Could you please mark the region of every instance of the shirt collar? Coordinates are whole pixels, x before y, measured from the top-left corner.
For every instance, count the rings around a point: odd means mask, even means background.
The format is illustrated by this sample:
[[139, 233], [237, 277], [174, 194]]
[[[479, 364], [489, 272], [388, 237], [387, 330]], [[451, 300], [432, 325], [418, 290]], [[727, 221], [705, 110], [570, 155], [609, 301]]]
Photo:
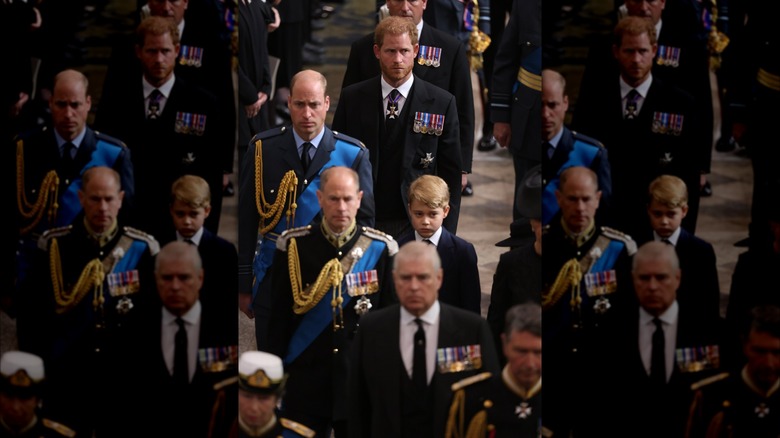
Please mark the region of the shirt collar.
[[[673, 233], [670, 237], [666, 238], [673, 246], [676, 246], [680, 236], [681, 232], [681, 228], [679, 226]], [[653, 231], [654, 240], [659, 242], [663, 241], [664, 238], [660, 237], [657, 233], [658, 232]]]
[[[668, 325], [672, 325], [676, 323], [678, 319], [679, 311], [679, 306], [676, 299], [665, 312], [658, 316], [658, 317], [664, 324]], [[643, 308], [640, 306], [639, 310], [640, 314], [640, 325], [651, 324], [655, 317], [649, 313]]]
[[422, 18], [419, 23], [416, 26], [418, 34], [418, 44], [420, 39], [424, 24], [424, 20]]
[[[429, 238], [427, 238], [429, 240], [436, 246], [438, 247], [439, 241], [441, 237], [442, 233], [442, 227], [438, 227], [440, 228]], [[426, 238], [423, 238], [417, 231], [414, 231], [415, 239], [415, 240], [419, 242]]]
[[[204, 228], [202, 227], [190, 238], [189, 238], [196, 246], [199, 245], [204, 233]], [[181, 235], [178, 231], [176, 231], [176, 235], [177, 241], [184, 241], [187, 239]]]
[[175, 74], [172, 72], [170, 77], [165, 83], [158, 87], [155, 87], [148, 82], [146, 78], [142, 74], [143, 93], [145, 99], [148, 99], [155, 88], [159, 90], [166, 99], [169, 98], [171, 91], [175, 81]]
[[181, 22], [177, 25], [177, 30], [178, 28], [180, 42], [181, 42], [181, 38], [183, 34], [185, 25], [185, 19], [183, 18]]
[[[423, 314], [419, 318], [424, 322], [429, 325], [433, 325], [438, 321], [440, 313], [440, 305], [437, 299], [429, 309]], [[401, 317], [400, 322], [402, 326], [414, 323], [414, 320], [418, 317], [413, 315], [402, 306], [401, 307]]]
[[[183, 315], [181, 317], [185, 322], [191, 325], [194, 325], [198, 323], [200, 319], [202, 307], [200, 302], [198, 299], [193, 306]], [[163, 319], [162, 321], [163, 325], [175, 324], [176, 316], [163, 306], [162, 311], [162, 315]]]
[[501, 375], [502, 380], [507, 387], [513, 392], [525, 400], [529, 399], [541, 391], [542, 385], [542, 381], [541, 376], [539, 379], [530, 389], [526, 390], [517, 384], [510, 372], [508, 363], [503, 369]]
[[567, 238], [575, 243], [577, 247], [581, 246], [591, 238], [594, 234], [596, 229], [595, 225], [595, 221], [592, 220], [585, 230], [580, 233], [576, 234], [571, 232], [568, 228], [563, 218], [561, 216], [561, 224], [565, 234]]
[[[86, 125], [79, 134], [72, 140], [70, 142], [78, 149], [84, 138], [86, 133]], [[58, 147], [61, 150], [64, 144], [68, 141], [63, 138], [56, 130], [53, 130]]]
[[552, 145], [554, 149], [556, 148], [562, 137], [563, 131], [563, 126], [562, 124], [561, 128], [556, 135], [553, 136], [548, 142], [548, 143]]
[[758, 387], [753, 381], [748, 373], [746, 364], [741, 371], [741, 376], [746, 385], [754, 392], [759, 395], [763, 397], [768, 398], [780, 389], [780, 378], [774, 384], [769, 390], [765, 392]]
[[[325, 129], [323, 124], [323, 127], [319, 133], [311, 140], [309, 141], [316, 150], [321, 141], [324, 136]], [[293, 128], [293, 134], [296, 144], [296, 146], [299, 152], [302, 151], [303, 144], [307, 141], [301, 138]]]
[[622, 76], [620, 76], [620, 82], [621, 98], [625, 98], [631, 89], [636, 89], [639, 94], [642, 98], [646, 98], [653, 79], [651, 72], [643, 83], [635, 87], [633, 87], [626, 83]]
[[[411, 74], [408, 80], [399, 86], [395, 87], [400, 93], [404, 99], [408, 98], [414, 79], [414, 74]], [[390, 93], [394, 87], [393, 87], [385, 81], [384, 77], [380, 77], [381, 84], [382, 94], [383, 99], [387, 99]]]

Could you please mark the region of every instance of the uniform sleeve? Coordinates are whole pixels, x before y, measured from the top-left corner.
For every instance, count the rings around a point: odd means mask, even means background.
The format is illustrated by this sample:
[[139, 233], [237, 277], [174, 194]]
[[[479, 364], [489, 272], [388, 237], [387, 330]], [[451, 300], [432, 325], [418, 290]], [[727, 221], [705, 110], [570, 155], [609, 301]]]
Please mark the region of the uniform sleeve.
[[464, 309], [472, 311], [481, 315], [481, 287], [479, 278], [478, 261], [477, 255], [474, 246], [467, 242], [462, 247], [464, 250], [457, 254], [459, 263], [459, 273], [460, 279], [459, 283], [460, 295], [460, 300]]
[[242, 166], [239, 172], [239, 201], [238, 206], [240, 220], [238, 226], [238, 257], [239, 293], [251, 293], [253, 276], [252, 267], [257, 241], [257, 232], [259, 224], [259, 218], [255, 203], [255, 146], [253, 142], [248, 148], [246, 155], [241, 161]]
[[369, 157], [369, 150], [362, 148], [355, 161], [354, 170], [358, 172], [360, 187], [363, 192], [363, 195], [356, 219], [358, 224], [363, 226], [374, 227], [375, 221], [375, 202], [373, 192], [373, 183], [372, 166]]

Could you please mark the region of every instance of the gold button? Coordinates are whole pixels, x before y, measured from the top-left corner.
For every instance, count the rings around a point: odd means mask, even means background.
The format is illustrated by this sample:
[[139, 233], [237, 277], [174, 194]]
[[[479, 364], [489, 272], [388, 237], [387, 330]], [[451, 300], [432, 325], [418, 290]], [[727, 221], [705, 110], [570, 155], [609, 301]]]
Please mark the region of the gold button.
[[338, 354], [339, 351], [338, 348], [334, 348], [333, 351], [334, 354]]

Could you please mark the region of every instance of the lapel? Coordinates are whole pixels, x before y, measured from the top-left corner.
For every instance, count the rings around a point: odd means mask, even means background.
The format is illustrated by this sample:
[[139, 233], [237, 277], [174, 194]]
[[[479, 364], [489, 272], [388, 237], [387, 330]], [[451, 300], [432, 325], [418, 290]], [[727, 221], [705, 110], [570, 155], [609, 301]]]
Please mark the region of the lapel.
[[420, 142], [425, 135], [417, 135], [409, 127], [413, 126], [415, 113], [419, 109], [425, 109], [430, 111], [435, 103], [434, 99], [429, 93], [426, 83], [420, 78], [415, 75], [415, 79], [410, 91], [410, 95], [405, 104], [404, 110], [408, 110], [406, 122], [402, 124], [404, 130], [404, 150], [403, 165], [401, 171], [402, 175], [413, 166], [412, 162], [414, 158]]
[[562, 136], [556, 148], [555, 148], [553, 156], [551, 160], [553, 169], [559, 169], [564, 164], [573, 148], [573, 144], [574, 140], [571, 131], [565, 127], [563, 129]]
[[654, 109], [657, 108], [656, 102], [658, 98], [659, 86], [661, 86], [660, 82], [657, 76], [653, 76], [653, 80], [649, 89], [647, 95], [642, 104], [642, 108], [637, 118], [640, 126], [651, 126], [653, 118]]
[[320, 143], [316, 149], [315, 154], [309, 166], [309, 168], [305, 177], [307, 180], [311, 181], [316, 174], [319, 173], [322, 168], [328, 161], [331, 153], [335, 148], [335, 137], [330, 129], [325, 128], [323, 136]]
[[455, 260], [455, 244], [453, 236], [446, 228], [442, 227], [442, 233], [437, 247], [437, 251], [441, 259], [441, 265], [443, 266], [453, 267], [456, 265]]
[[94, 131], [87, 126], [86, 132], [81, 144], [77, 150], [74, 160], [76, 169], [80, 172], [91, 158], [93, 152], [96, 148], [96, 137]]
[[180, 77], [176, 77], [172, 88], [170, 94], [167, 99], [160, 118], [161, 124], [164, 126], [174, 126], [176, 119], [176, 115], [178, 107], [178, 103], [183, 96], [182, 88], [184, 85], [181, 81]]
[[[293, 129], [291, 125], [283, 135], [287, 138], [282, 141], [277, 142], [277, 147], [279, 151], [279, 155], [283, 157], [287, 168], [293, 169], [297, 175], [302, 175], [303, 171], [302, 165], [293, 133]], [[298, 184], [302, 184], [301, 180]]]
[[[429, 46], [436, 46], [436, 42], [433, 34], [430, 30], [432, 27], [426, 23], [425, 23], [423, 27], [423, 31], [420, 37], [419, 42], [420, 45]], [[418, 57], [413, 61], [415, 62], [413, 72], [417, 77], [423, 79], [427, 78], [428, 74], [431, 70], [431, 68], [424, 65], [420, 65], [417, 61], [422, 54], [418, 52]]]
[[374, 383], [383, 387], [381, 392], [386, 401], [385, 405], [387, 417], [395, 420], [395, 430], [400, 431], [400, 414], [399, 407], [401, 403], [400, 398], [400, 373], [403, 367], [403, 361], [401, 357], [399, 344], [400, 316], [400, 305], [396, 304], [383, 313], [384, 321], [376, 321], [377, 335], [372, 341], [381, 341], [385, 348], [372, 348], [371, 351], [376, 354], [372, 359], [374, 364], [382, 364], [387, 377]]
[[[365, 142], [370, 154], [373, 170], [373, 175], [377, 175], [378, 171], [378, 163], [380, 158], [379, 149], [381, 142], [380, 123], [384, 123], [384, 116], [385, 112], [383, 106], [380, 75], [370, 82], [368, 87], [361, 87], [360, 92], [361, 97], [359, 99], [361, 103], [357, 108], [360, 112], [359, 118], [361, 127], [355, 127], [355, 130], [365, 134]], [[373, 139], [369, 138], [373, 135]]]

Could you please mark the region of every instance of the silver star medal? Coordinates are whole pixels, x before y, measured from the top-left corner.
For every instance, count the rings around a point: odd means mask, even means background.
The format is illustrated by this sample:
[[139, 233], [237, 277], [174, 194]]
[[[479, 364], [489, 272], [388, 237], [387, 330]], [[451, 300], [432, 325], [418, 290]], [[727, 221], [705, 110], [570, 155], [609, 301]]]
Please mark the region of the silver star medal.
[[434, 159], [432, 153], [426, 153], [426, 157], [420, 159], [420, 163], [419, 163], [423, 168], [427, 168], [430, 166]]
[[516, 414], [519, 419], [525, 419], [529, 416], [530, 416], [532, 412], [532, 408], [529, 406], [527, 402], [521, 402], [515, 409], [515, 416]]
[[763, 418], [769, 415], [770, 411], [769, 406], [768, 406], [764, 403], [760, 403], [760, 405], [755, 408], [755, 412], [759, 418]]
[[611, 307], [611, 303], [609, 301], [605, 296], [600, 296], [596, 301], [593, 307], [595, 313], [601, 315], [605, 314]]
[[131, 299], [127, 297], [122, 297], [118, 302], [116, 306], [117, 312], [122, 315], [126, 314], [133, 309], [134, 305]]
[[185, 164], [189, 164], [187, 165], [194, 163], [194, 162], [196, 158], [193, 152], [188, 152], [186, 157], [182, 159], [182, 162]]
[[673, 159], [672, 154], [667, 152], [668, 153], [664, 153], [664, 157], [659, 160], [661, 165], [667, 165], [671, 163]]
[[397, 115], [396, 109], [397, 109], [395, 104], [393, 103], [391, 103], [387, 112], [387, 115], [388, 119], [395, 119]]
[[[353, 308], [358, 316], [362, 316], [369, 312], [372, 307], [372, 304], [369, 298], [365, 297], [367, 296], [363, 294]], [[353, 266], [363, 255], [363, 249], [357, 246], [351, 253], [353, 260]]]

